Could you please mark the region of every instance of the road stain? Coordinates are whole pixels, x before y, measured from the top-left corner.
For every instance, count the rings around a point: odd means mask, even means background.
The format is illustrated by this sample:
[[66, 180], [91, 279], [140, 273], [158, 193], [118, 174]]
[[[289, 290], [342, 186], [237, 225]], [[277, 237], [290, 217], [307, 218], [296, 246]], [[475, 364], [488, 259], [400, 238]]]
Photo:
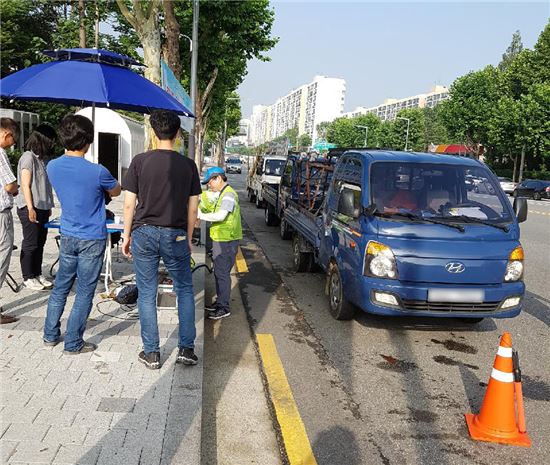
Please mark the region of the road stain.
[[456, 440], [461, 438], [459, 435], [451, 433], [438, 433], [420, 434], [416, 434], [406, 435], [399, 433], [392, 433], [390, 438], [397, 440], [413, 439], [416, 440], [427, 440], [431, 439], [442, 440]]
[[388, 414], [404, 416], [408, 417], [404, 420], [408, 423], [434, 423], [439, 417], [439, 415], [433, 412], [427, 410], [417, 409], [409, 407], [407, 412], [402, 410], [394, 409], [388, 411]]
[[541, 377], [531, 377], [523, 374], [522, 379], [522, 383], [523, 393], [524, 397], [535, 400], [550, 402], [550, 386], [544, 381], [539, 378]]
[[419, 367], [413, 362], [403, 361], [391, 356], [380, 354], [380, 356], [386, 361], [381, 362], [376, 365], [377, 367], [385, 370], [390, 371], [401, 373], [408, 372], [416, 369]]
[[464, 366], [475, 370], [479, 370], [479, 366], [474, 365], [461, 362], [456, 360], [452, 358], [441, 355], [440, 355], [432, 357], [434, 358], [432, 359], [438, 363], [450, 366], [459, 366], [463, 365]]
[[462, 352], [463, 353], [475, 354], [479, 351], [476, 348], [470, 345], [449, 339], [444, 341], [440, 341], [436, 339], [430, 339], [434, 343], [443, 345], [447, 350], [454, 351]]

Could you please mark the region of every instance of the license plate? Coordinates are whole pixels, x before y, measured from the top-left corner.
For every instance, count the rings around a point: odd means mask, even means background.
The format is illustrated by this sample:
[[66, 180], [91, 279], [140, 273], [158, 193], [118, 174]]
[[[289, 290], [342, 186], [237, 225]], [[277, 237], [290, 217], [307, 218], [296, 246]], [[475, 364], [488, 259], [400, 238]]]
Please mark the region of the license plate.
[[446, 302], [453, 303], [451, 302], [462, 303], [482, 303], [484, 300], [484, 290], [467, 290], [445, 289], [428, 289], [428, 302]]

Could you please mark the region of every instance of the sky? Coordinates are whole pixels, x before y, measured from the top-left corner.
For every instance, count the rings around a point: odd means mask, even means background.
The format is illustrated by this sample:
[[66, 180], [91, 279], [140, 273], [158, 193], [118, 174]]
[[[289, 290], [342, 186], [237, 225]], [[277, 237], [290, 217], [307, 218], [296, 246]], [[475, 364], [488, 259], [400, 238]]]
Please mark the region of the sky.
[[269, 53], [271, 62], [251, 61], [244, 81], [239, 88], [243, 117], [250, 117], [253, 105], [271, 104], [295, 88], [312, 81], [315, 75], [344, 78], [346, 82], [345, 112], [360, 106], [368, 107], [380, 104], [387, 98], [401, 98], [427, 92], [436, 84], [449, 86], [457, 77], [490, 64], [496, 65], [510, 43], [514, 32], [520, 30], [524, 46], [531, 49], [550, 17], [550, 1], [528, 2], [491, 1], [485, 2], [469, 1], [458, 3], [443, 0], [427, 2], [319, 1], [271, 1], [276, 14], [272, 33], [281, 39]]

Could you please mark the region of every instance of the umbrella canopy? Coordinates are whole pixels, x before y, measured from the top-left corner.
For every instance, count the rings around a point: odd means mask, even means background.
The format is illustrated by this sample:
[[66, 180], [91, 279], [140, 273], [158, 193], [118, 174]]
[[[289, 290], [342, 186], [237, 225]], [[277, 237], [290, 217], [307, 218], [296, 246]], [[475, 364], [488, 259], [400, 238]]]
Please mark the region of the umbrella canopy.
[[0, 80], [0, 94], [2, 98], [20, 100], [53, 102], [82, 107], [92, 105], [144, 113], [157, 109], [171, 110], [180, 115], [194, 116], [190, 110], [157, 85], [120, 64], [137, 64], [132, 58], [106, 51], [90, 49], [65, 49], [45, 52], [49, 55], [61, 58], [61, 60], [35, 65], [16, 72]]

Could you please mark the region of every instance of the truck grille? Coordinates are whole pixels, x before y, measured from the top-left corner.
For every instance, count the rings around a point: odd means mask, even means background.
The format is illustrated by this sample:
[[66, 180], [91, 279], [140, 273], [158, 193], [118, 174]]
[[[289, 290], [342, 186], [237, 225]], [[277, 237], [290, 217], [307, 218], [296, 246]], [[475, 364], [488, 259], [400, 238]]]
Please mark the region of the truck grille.
[[402, 304], [405, 310], [410, 311], [446, 312], [450, 313], [455, 312], [493, 312], [497, 310], [501, 302], [466, 303], [438, 302], [432, 302], [416, 300], [402, 300]]

